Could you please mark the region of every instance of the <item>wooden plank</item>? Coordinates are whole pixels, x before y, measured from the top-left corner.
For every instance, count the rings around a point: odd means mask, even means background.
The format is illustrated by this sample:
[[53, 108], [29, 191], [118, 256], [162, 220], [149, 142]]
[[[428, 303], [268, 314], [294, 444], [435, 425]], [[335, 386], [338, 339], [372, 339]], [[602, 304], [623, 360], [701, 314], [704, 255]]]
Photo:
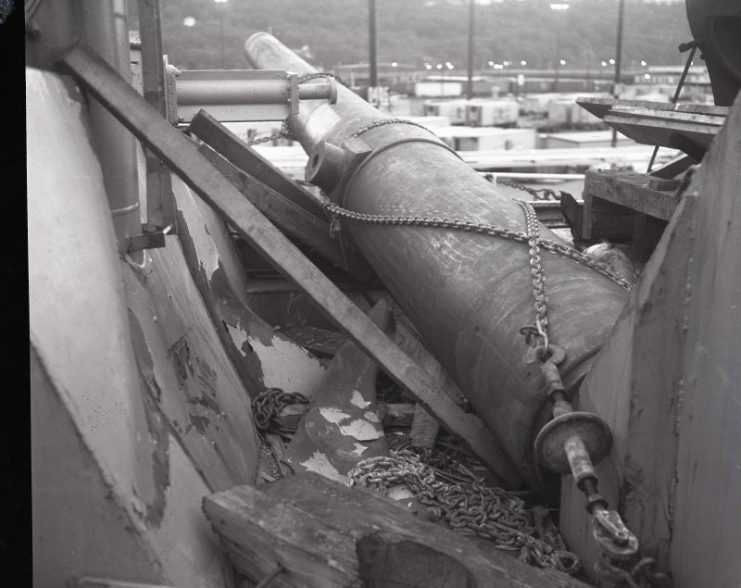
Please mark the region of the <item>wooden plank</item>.
[[645, 214], [639, 214], [636, 218], [634, 222], [631, 253], [630, 257], [634, 262], [641, 263], [645, 263], [653, 253], [666, 227], [667, 223], [664, 221]]
[[655, 166], [649, 174], [649, 175], [660, 178], [671, 179], [686, 171], [694, 162], [694, 160], [685, 154], [681, 154], [662, 165]]
[[[741, 313], [737, 310], [741, 292], [741, 273], [735, 270], [741, 245], [741, 208], [738, 197], [741, 192], [741, 102], [737, 99], [726, 125], [704, 159], [643, 273], [626, 308], [580, 390], [580, 407], [600, 414], [612, 428], [614, 441], [611, 455], [599, 467], [601, 491], [622, 508], [626, 524], [637, 534], [644, 553], [658, 559], [660, 566], [669, 566], [676, 588], [737, 585], [741, 572], [741, 525], [741, 472], [738, 449], [741, 445], [741, 366], [737, 347], [741, 337]], [[569, 545], [584, 558], [586, 571], [594, 554], [589, 539], [589, 525], [583, 511], [583, 498], [570, 479], [563, 479], [561, 529]]]
[[578, 202], [571, 194], [563, 194], [559, 203], [561, 212], [566, 224], [570, 229], [575, 239], [580, 240], [582, 233], [583, 214], [584, 204], [583, 200]]
[[729, 107], [703, 104], [679, 103], [674, 104], [636, 100], [620, 100], [612, 98], [577, 98], [575, 102], [598, 118], [603, 118], [612, 108], [638, 108], [651, 109], [655, 111], [667, 111], [685, 113], [691, 113], [725, 117], [728, 115]]
[[[165, 73], [161, 33], [160, 0], [138, 0], [138, 21], [140, 30], [143, 97], [164, 116], [167, 116], [165, 97]], [[171, 178], [169, 171], [155, 155], [145, 148], [147, 223], [163, 229], [171, 224], [175, 230], [175, 206], [170, 182]]]
[[421, 520], [388, 499], [363, 489], [350, 488], [310, 473], [293, 476], [258, 488], [243, 486], [205, 497], [204, 510], [238, 570], [255, 583], [280, 567], [286, 570], [276, 577], [275, 585], [316, 587], [349, 586], [410, 586], [420, 588], [440, 588], [451, 586], [531, 587], [550, 586], [559, 588], [584, 586], [581, 582], [558, 572], [531, 567], [486, 543], [463, 536], [436, 524]]
[[418, 405], [401, 403], [397, 404], [389, 404], [381, 403], [379, 407], [382, 423], [384, 427], [399, 427], [406, 428], [412, 426], [413, 421]]
[[669, 220], [672, 216], [682, 198], [673, 191], [656, 190], [650, 187], [651, 176], [630, 172], [600, 171], [588, 171], [586, 174], [584, 192], [593, 197], [608, 201], [662, 220]]
[[399, 384], [406, 387], [452, 433], [459, 436], [483, 462], [511, 486], [520, 486], [521, 477], [489, 431], [461, 410], [448, 396], [441, 392], [437, 384], [367, 317], [273, 225], [202, 156], [193, 142], [176, 130], [104, 61], [85, 45], [77, 45], [65, 54], [61, 62], [120, 122], [161, 157], [193, 190], [235, 227], [239, 234], [299, 285], [312, 300], [329, 316]]
[[77, 588], [173, 588], [175, 587], [158, 584], [149, 584], [129, 582], [117, 579], [87, 576], [80, 579], [77, 584]]
[[342, 345], [346, 342], [347, 337], [337, 332], [307, 325], [296, 327], [284, 329], [283, 332], [287, 337], [303, 347], [314, 353], [330, 357], [334, 356]]
[[632, 238], [635, 219], [638, 213], [620, 205], [593, 196], [585, 191], [583, 195], [583, 202], [580, 240], [591, 242], [603, 240], [619, 242], [626, 242]]
[[712, 125], [669, 118], [663, 119], [653, 119], [631, 114], [610, 111], [604, 118], [604, 122], [626, 136], [641, 144], [659, 145], [664, 147], [677, 148], [694, 157], [694, 153], [688, 153], [672, 136], [677, 135], [691, 141], [706, 151], [721, 127], [720, 123]]
[[293, 202], [321, 219], [326, 217], [323, 208], [314, 195], [303, 188], [274, 165], [266, 158], [240, 140], [238, 137], [206, 112], [202, 110], [193, 118], [188, 131], [207, 144], [242, 171], [255, 178]]
[[[329, 364], [324, 379], [286, 450], [286, 458], [295, 472], [312, 471], [339, 481], [347, 482], [346, 474], [362, 460], [378, 456], [389, 456], [388, 446], [379, 414], [376, 388], [378, 365], [352, 341], [347, 340]], [[394, 328], [393, 316], [385, 300], [379, 300], [366, 315], [387, 334], [392, 335]]]
[[325, 218], [316, 216], [258, 180], [239, 169], [206, 145], [200, 145], [199, 150], [230, 182], [238, 190], [261, 212], [285, 233], [301, 244], [315, 251], [332, 264], [345, 270], [361, 282], [365, 282], [373, 275], [373, 271], [364, 259], [348, 246], [342, 251], [339, 238], [331, 238], [329, 224]]

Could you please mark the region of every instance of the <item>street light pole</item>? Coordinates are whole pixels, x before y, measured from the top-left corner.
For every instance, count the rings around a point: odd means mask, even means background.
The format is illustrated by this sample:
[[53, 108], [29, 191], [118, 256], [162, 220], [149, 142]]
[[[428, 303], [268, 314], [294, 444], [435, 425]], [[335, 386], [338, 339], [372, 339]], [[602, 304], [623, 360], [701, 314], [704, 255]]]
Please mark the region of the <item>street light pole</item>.
[[221, 64], [221, 69], [225, 69], [225, 47], [224, 28], [224, 24], [225, 10], [228, 0], [214, 0], [215, 4], [216, 3], [220, 18], [220, 42]]
[[474, 0], [469, 0], [469, 16], [468, 39], [468, 73], [466, 97], [470, 101], [473, 97], [473, 79], [474, 57], [474, 18], [475, 4]]
[[225, 52], [224, 29], [224, 15], [221, 11], [220, 18], [220, 38], [221, 60], [221, 68], [224, 69], [225, 67]]
[[369, 0], [368, 6], [369, 10], [369, 86], [375, 88], [378, 84], [377, 59], [378, 48], [377, 29], [377, 17], [375, 0]]
[[[560, 63], [560, 51], [561, 33], [562, 23], [558, 22], [557, 29], [556, 45], [555, 64], [555, 73], [554, 78], [553, 91], [557, 91], [558, 87]], [[550, 2], [550, 10], [558, 12], [564, 12], [568, 10], [570, 6], [565, 0], [564, 2]]]
[[[618, 11], [617, 38], [616, 47], [615, 70], [615, 74], [613, 90], [613, 95], [616, 100], [618, 97], [618, 87], [620, 83], [621, 75], [622, 48], [623, 36], [624, 4], [624, 0], [619, 0]], [[617, 132], [613, 127], [612, 132], [611, 147], [617, 147]]]

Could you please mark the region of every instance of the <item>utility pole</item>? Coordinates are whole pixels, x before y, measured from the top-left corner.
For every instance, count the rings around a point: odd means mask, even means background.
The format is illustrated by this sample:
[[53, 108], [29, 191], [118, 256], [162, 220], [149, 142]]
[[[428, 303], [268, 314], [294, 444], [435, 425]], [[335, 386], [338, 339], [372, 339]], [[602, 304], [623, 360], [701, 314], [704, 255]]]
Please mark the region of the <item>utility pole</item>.
[[368, 0], [369, 12], [369, 94], [371, 88], [375, 89], [378, 85], [377, 57], [378, 49], [377, 26], [377, 21], [376, 4], [375, 0]]
[[474, 58], [474, 32], [475, 0], [469, 0], [469, 16], [468, 39], [468, 73], [466, 97], [470, 101], [473, 97], [473, 80]]
[[[621, 63], [622, 53], [623, 31], [624, 9], [624, 0], [619, 0], [618, 11], [617, 40], [616, 47], [615, 70], [615, 74], [613, 90], [613, 95], [616, 100], [618, 97], [618, 85], [620, 84], [621, 76]], [[611, 146], [616, 148], [617, 142], [617, 132], [613, 127], [612, 134]]]

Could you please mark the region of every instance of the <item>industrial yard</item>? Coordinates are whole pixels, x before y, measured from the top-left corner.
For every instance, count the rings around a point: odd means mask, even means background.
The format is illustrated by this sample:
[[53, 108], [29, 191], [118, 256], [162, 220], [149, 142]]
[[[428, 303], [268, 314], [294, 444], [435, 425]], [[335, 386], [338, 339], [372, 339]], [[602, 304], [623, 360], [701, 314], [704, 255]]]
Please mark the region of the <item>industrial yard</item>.
[[216, 0], [32, 0], [23, 5], [25, 53], [33, 585], [40, 588], [509, 587], [681, 588], [738, 586], [741, 581], [741, 277], [735, 270], [741, 249], [741, 13], [735, 0], [436, 0], [260, 1]]

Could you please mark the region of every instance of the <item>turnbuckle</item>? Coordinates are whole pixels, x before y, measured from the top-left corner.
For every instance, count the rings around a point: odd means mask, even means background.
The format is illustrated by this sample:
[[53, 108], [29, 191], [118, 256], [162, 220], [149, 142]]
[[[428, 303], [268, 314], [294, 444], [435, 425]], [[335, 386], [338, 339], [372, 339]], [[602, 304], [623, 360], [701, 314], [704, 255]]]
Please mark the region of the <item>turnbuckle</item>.
[[612, 440], [611, 432], [607, 424], [599, 417], [592, 413], [574, 410], [565, 395], [565, 388], [558, 367], [565, 359], [566, 353], [560, 346], [551, 345], [547, 349], [540, 346], [530, 347], [528, 359], [531, 363], [535, 357], [541, 360], [540, 367], [546, 382], [549, 397], [553, 403], [552, 413], [554, 418], [541, 429], [535, 440], [535, 453], [538, 460], [549, 469], [562, 475], [571, 474], [579, 488], [586, 497], [586, 509], [592, 517], [592, 534], [601, 551], [612, 560], [627, 561], [638, 553], [638, 539], [625, 525], [617, 511], [608, 508], [607, 500], [597, 491], [598, 477], [594, 468], [610, 451]]
[[571, 404], [566, 400], [565, 388], [557, 366], [565, 360], [566, 352], [559, 346], [551, 345], [546, 352], [551, 354], [543, 360], [540, 367], [548, 387], [548, 395], [553, 402], [553, 419], [546, 424], [537, 435], [535, 442], [535, 450], [538, 460], [549, 469], [560, 474], [573, 474], [578, 485], [582, 479], [590, 477], [597, 478], [592, 463], [599, 463], [610, 451], [612, 439], [610, 429], [602, 419], [591, 413], [574, 410]]

